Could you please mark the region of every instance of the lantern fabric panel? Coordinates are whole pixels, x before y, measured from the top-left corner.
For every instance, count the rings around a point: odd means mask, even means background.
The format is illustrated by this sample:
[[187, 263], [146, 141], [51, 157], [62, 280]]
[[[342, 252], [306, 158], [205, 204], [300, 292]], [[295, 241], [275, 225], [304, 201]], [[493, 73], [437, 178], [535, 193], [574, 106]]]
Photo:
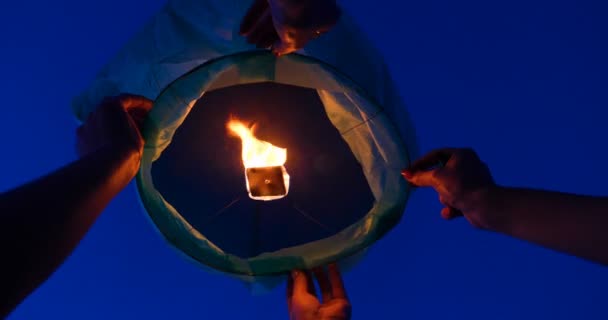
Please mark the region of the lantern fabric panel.
[[[154, 100], [164, 88], [178, 78], [209, 60], [228, 55], [253, 49], [238, 32], [240, 21], [250, 4], [250, 0], [169, 0], [159, 13], [152, 18], [117, 54], [107, 65], [102, 68], [89, 87], [73, 99], [72, 109], [78, 119], [83, 120], [104, 97], [125, 92], [144, 96]], [[351, 79], [367, 92], [394, 119], [399, 130], [407, 143], [409, 152], [414, 155], [419, 153], [413, 124], [400, 96], [396, 89], [384, 60], [372, 43], [348, 14], [348, 2], [344, 2], [342, 16], [335, 27], [329, 32], [309, 43], [300, 53], [304, 55], [314, 57], [332, 66]]]
[[[163, 236], [188, 257], [223, 272], [231, 273], [248, 282], [263, 280], [269, 284], [276, 283], [275, 275], [290, 269], [318, 265], [337, 259], [358, 258], [361, 251], [393, 227], [401, 216], [409, 190], [398, 172], [418, 153], [413, 125], [391, 79], [384, 61], [346, 12], [332, 31], [310, 43], [300, 54], [276, 58], [265, 52], [249, 52], [253, 48], [237, 33], [240, 21], [251, 1], [247, 0], [171, 0], [101, 71], [88, 89], [73, 100], [73, 112], [81, 121], [94, 109], [104, 96], [127, 92], [157, 99], [144, 132], [147, 142], [137, 183], [142, 203]], [[151, 174], [152, 164], [170, 143], [173, 136], [199, 98], [208, 92], [238, 84], [257, 83], [266, 81], [306, 87], [316, 90], [333, 125], [339, 130], [349, 130], [343, 137], [362, 167], [377, 203], [364, 219], [330, 238], [245, 259], [225, 253], [189, 224], [155, 188]]]

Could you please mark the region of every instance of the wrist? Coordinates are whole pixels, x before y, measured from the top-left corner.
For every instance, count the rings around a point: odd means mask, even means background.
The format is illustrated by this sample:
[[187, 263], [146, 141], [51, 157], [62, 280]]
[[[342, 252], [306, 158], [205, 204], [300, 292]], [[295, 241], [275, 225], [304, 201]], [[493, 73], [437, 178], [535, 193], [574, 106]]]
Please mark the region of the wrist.
[[107, 153], [112, 164], [111, 166], [115, 168], [116, 172], [121, 172], [117, 176], [123, 183], [128, 184], [131, 179], [136, 175], [140, 165], [143, 151], [143, 147], [138, 146], [119, 144], [121, 145], [110, 145], [105, 148], [104, 147], [102, 152]]
[[465, 211], [473, 224], [483, 229], [494, 231], [500, 231], [505, 229], [508, 224], [508, 217], [505, 213], [503, 200], [506, 188], [498, 185], [492, 185], [478, 190], [472, 193], [469, 209]]

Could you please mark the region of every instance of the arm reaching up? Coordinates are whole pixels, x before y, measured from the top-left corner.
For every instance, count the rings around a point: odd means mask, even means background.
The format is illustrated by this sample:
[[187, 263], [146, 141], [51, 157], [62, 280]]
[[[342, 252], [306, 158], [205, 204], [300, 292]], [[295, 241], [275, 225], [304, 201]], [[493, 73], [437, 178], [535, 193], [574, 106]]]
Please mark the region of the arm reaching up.
[[71, 253], [105, 207], [130, 181], [138, 170], [144, 142], [138, 130], [152, 104], [149, 100], [137, 96], [123, 95], [118, 97], [106, 99], [78, 130], [78, 148], [80, 159], [42, 178], [0, 195], [0, 246], [3, 256], [2, 271], [0, 275], [0, 319], [5, 317], [28, 295], [49, 277]]
[[521, 188], [502, 187], [495, 184], [489, 170], [472, 149], [441, 149], [430, 153], [416, 162], [409, 168], [403, 171], [404, 177], [411, 183], [417, 186], [434, 188], [438, 192], [440, 202], [445, 206], [441, 213], [444, 218], [449, 219], [463, 215], [473, 226], [502, 233], [556, 250], [608, 265], [608, 197], [596, 197]]

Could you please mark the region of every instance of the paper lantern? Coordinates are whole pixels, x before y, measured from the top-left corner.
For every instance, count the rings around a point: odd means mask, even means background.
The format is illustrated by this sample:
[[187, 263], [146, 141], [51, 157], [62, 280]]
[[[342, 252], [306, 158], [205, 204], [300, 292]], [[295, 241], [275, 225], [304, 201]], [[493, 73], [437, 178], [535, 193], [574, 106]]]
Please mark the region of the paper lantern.
[[[140, 94], [156, 100], [143, 132], [146, 144], [137, 182], [140, 197], [148, 215], [164, 237], [181, 252], [202, 265], [249, 280], [266, 280], [294, 269], [306, 269], [355, 256], [367, 248], [397, 224], [403, 213], [410, 189], [399, 173], [417, 152], [412, 125], [394, 88], [382, 59], [356, 28], [348, 16], [344, 16], [333, 31], [313, 42], [305, 51], [277, 58], [265, 50], [253, 50], [236, 34], [236, 23], [247, 7], [248, 1], [189, 1], [171, 1], [141, 33], [136, 36], [102, 72], [89, 90], [75, 100], [75, 112], [82, 119], [103, 96], [123, 92]], [[272, 160], [256, 161], [267, 150], [273, 151]], [[257, 150], [251, 159], [250, 150]]]

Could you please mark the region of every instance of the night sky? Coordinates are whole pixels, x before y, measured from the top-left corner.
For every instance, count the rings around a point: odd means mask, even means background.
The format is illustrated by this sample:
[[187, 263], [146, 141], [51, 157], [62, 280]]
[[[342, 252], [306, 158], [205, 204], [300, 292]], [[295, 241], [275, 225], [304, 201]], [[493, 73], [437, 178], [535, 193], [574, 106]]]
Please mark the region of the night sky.
[[[486, 1], [478, 0], [380, 1], [345, 0], [345, 9], [354, 16], [385, 57], [415, 123], [422, 152], [445, 146], [469, 146], [476, 149], [492, 170], [497, 183], [606, 196], [607, 167], [606, 128], [608, 97], [608, 2], [596, 0], [566, 1]], [[353, 306], [353, 319], [607, 319], [605, 303], [608, 284], [607, 268], [499, 235], [473, 229], [464, 220], [442, 221], [436, 194], [430, 190], [416, 191], [399, 226], [371, 249], [368, 256], [344, 278]], [[0, 11], [0, 49], [3, 151], [0, 160], [0, 190], [7, 190], [75, 160], [74, 133], [77, 123], [70, 110], [71, 99], [88, 85], [98, 71], [163, 4], [161, 0], [51, 1], [34, 0], [5, 2]], [[58, 271], [14, 312], [11, 319], [287, 319], [283, 286], [265, 295], [254, 298], [236, 279], [206, 272], [184, 259], [167, 244], [147, 220], [131, 185], [111, 203], [74, 253]]]

